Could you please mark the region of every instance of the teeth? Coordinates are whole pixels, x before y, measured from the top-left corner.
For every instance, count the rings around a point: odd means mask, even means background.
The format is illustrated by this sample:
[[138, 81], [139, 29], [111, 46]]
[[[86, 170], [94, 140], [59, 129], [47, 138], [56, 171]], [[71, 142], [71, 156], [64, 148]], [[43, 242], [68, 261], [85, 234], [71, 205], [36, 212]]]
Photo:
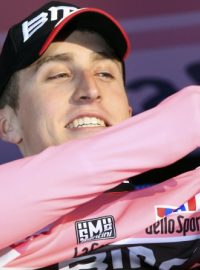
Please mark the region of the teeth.
[[83, 117], [81, 118], [75, 119], [74, 121], [67, 125], [67, 127], [72, 129], [73, 128], [90, 127], [101, 126], [105, 127], [106, 126], [104, 121], [95, 117]]

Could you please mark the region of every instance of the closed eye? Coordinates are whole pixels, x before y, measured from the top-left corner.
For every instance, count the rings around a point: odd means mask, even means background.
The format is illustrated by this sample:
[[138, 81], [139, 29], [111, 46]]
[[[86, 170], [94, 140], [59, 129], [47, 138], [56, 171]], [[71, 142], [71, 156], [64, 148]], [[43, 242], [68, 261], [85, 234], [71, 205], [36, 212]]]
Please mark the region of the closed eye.
[[66, 78], [70, 78], [70, 74], [68, 73], [62, 72], [64, 73], [60, 73], [53, 75], [49, 76], [48, 79], [49, 80], [59, 79]]
[[99, 77], [104, 78], [109, 78], [107, 79], [111, 78], [110, 79], [115, 77], [110, 73], [108, 72], [99, 72], [98, 75]]

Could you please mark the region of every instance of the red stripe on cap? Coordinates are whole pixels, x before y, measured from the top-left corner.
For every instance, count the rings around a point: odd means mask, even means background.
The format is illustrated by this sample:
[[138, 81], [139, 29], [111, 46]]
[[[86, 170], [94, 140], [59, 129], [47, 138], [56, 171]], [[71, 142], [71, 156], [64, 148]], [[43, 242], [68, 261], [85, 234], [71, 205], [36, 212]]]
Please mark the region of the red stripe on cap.
[[83, 8], [73, 12], [58, 24], [52, 31], [46, 40], [41, 49], [39, 52], [40, 57], [46, 50], [56, 36], [63, 27], [73, 18], [80, 14], [87, 12], [92, 12], [97, 13], [103, 15], [109, 19], [117, 26], [119, 30], [122, 34], [124, 38], [127, 45], [127, 48], [125, 53], [123, 57], [123, 60], [127, 57], [131, 50], [131, 43], [127, 34], [120, 24], [119, 24], [117, 20], [113, 18], [110, 14], [107, 13], [102, 10], [95, 8]]

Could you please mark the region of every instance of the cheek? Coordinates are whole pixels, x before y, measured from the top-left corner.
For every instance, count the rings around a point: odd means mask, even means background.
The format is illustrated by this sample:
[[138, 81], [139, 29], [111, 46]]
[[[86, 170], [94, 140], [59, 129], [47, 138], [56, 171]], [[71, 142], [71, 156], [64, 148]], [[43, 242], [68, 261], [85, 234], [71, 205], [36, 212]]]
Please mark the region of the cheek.
[[111, 111], [112, 117], [114, 121], [116, 124], [121, 122], [131, 117], [131, 110], [129, 105], [125, 98], [123, 100], [122, 98], [120, 99], [114, 100], [112, 103]]
[[118, 89], [118, 91], [114, 91], [112, 92], [110, 97], [109, 100], [111, 110], [113, 110], [115, 114], [118, 118], [125, 119], [131, 116], [131, 111], [128, 100], [125, 90], [122, 88], [123, 89]]
[[117, 122], [120, 122], [127, 119], [127, 118], [131, 117], [131, 112], [130, 107], [127, 102], [124, 102], [120, 100], [121, 101], [119, 101], [115, 103], [113, 103], [112, 107], [113, 109], [112, 114], [113, 112], [113, 117], [115, 118]]
[[[56, 95], [56, 93], [47, 92], [43, 91], [43, 94], [41, 93], [43, 89], [41, 89], [39, 94], [36, 93], [29, 96], [27, 94], [26, 98], [23, 99], [23, 104], [20, 104], [20, 106], [22, 114], [25, 114], [30, 115], [28, 116], [32, 118], [37, 117], [41, 117], [45, 115], [47, 116], [53, 114], [59, 107], [60, 106], [59, 99], [58, 95]], [[60, 99], [61, 102], [63, 100], [61, 99]]]
[[20, 104], [19, 115], [20, 118], [22, 122], [25, 122], [29, 120], [27, 119], [30, 119], [35, 118], [36, 114], [37, 111], [38, 113], [38, 110], [36, 110], [36, 105], [33, 100], [26, 100], [28, 99], [24, 100], [23, 104]]
[[[24, 132], [31, 132], [34, 130], [38, 130], [41, 121], [43, 116], [44, 116], [45, 112], [45, 104], [41, 101], [43, 100], [39, 99], [35, 96], [29, 96], [27, 95], [20, 104], [19, 109], [19, 117], [21, 124], [21, 126]], [[47, 115], [49, 113], [47, 112], [46, 112]]]

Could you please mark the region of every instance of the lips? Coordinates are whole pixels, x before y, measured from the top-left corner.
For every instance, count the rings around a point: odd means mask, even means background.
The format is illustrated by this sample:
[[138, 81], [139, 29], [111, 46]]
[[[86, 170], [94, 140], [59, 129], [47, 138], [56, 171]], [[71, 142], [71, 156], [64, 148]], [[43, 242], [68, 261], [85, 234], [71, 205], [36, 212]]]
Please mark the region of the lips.
[[67, 125], [66, 127], [70, 129], [90, 127], [106, 127], [106, 124], [104, 120], [100, 118], [96, 117], [92, 117], [87, 116], [83, 117], [80, 117], [75, 119], [68, 124]]

